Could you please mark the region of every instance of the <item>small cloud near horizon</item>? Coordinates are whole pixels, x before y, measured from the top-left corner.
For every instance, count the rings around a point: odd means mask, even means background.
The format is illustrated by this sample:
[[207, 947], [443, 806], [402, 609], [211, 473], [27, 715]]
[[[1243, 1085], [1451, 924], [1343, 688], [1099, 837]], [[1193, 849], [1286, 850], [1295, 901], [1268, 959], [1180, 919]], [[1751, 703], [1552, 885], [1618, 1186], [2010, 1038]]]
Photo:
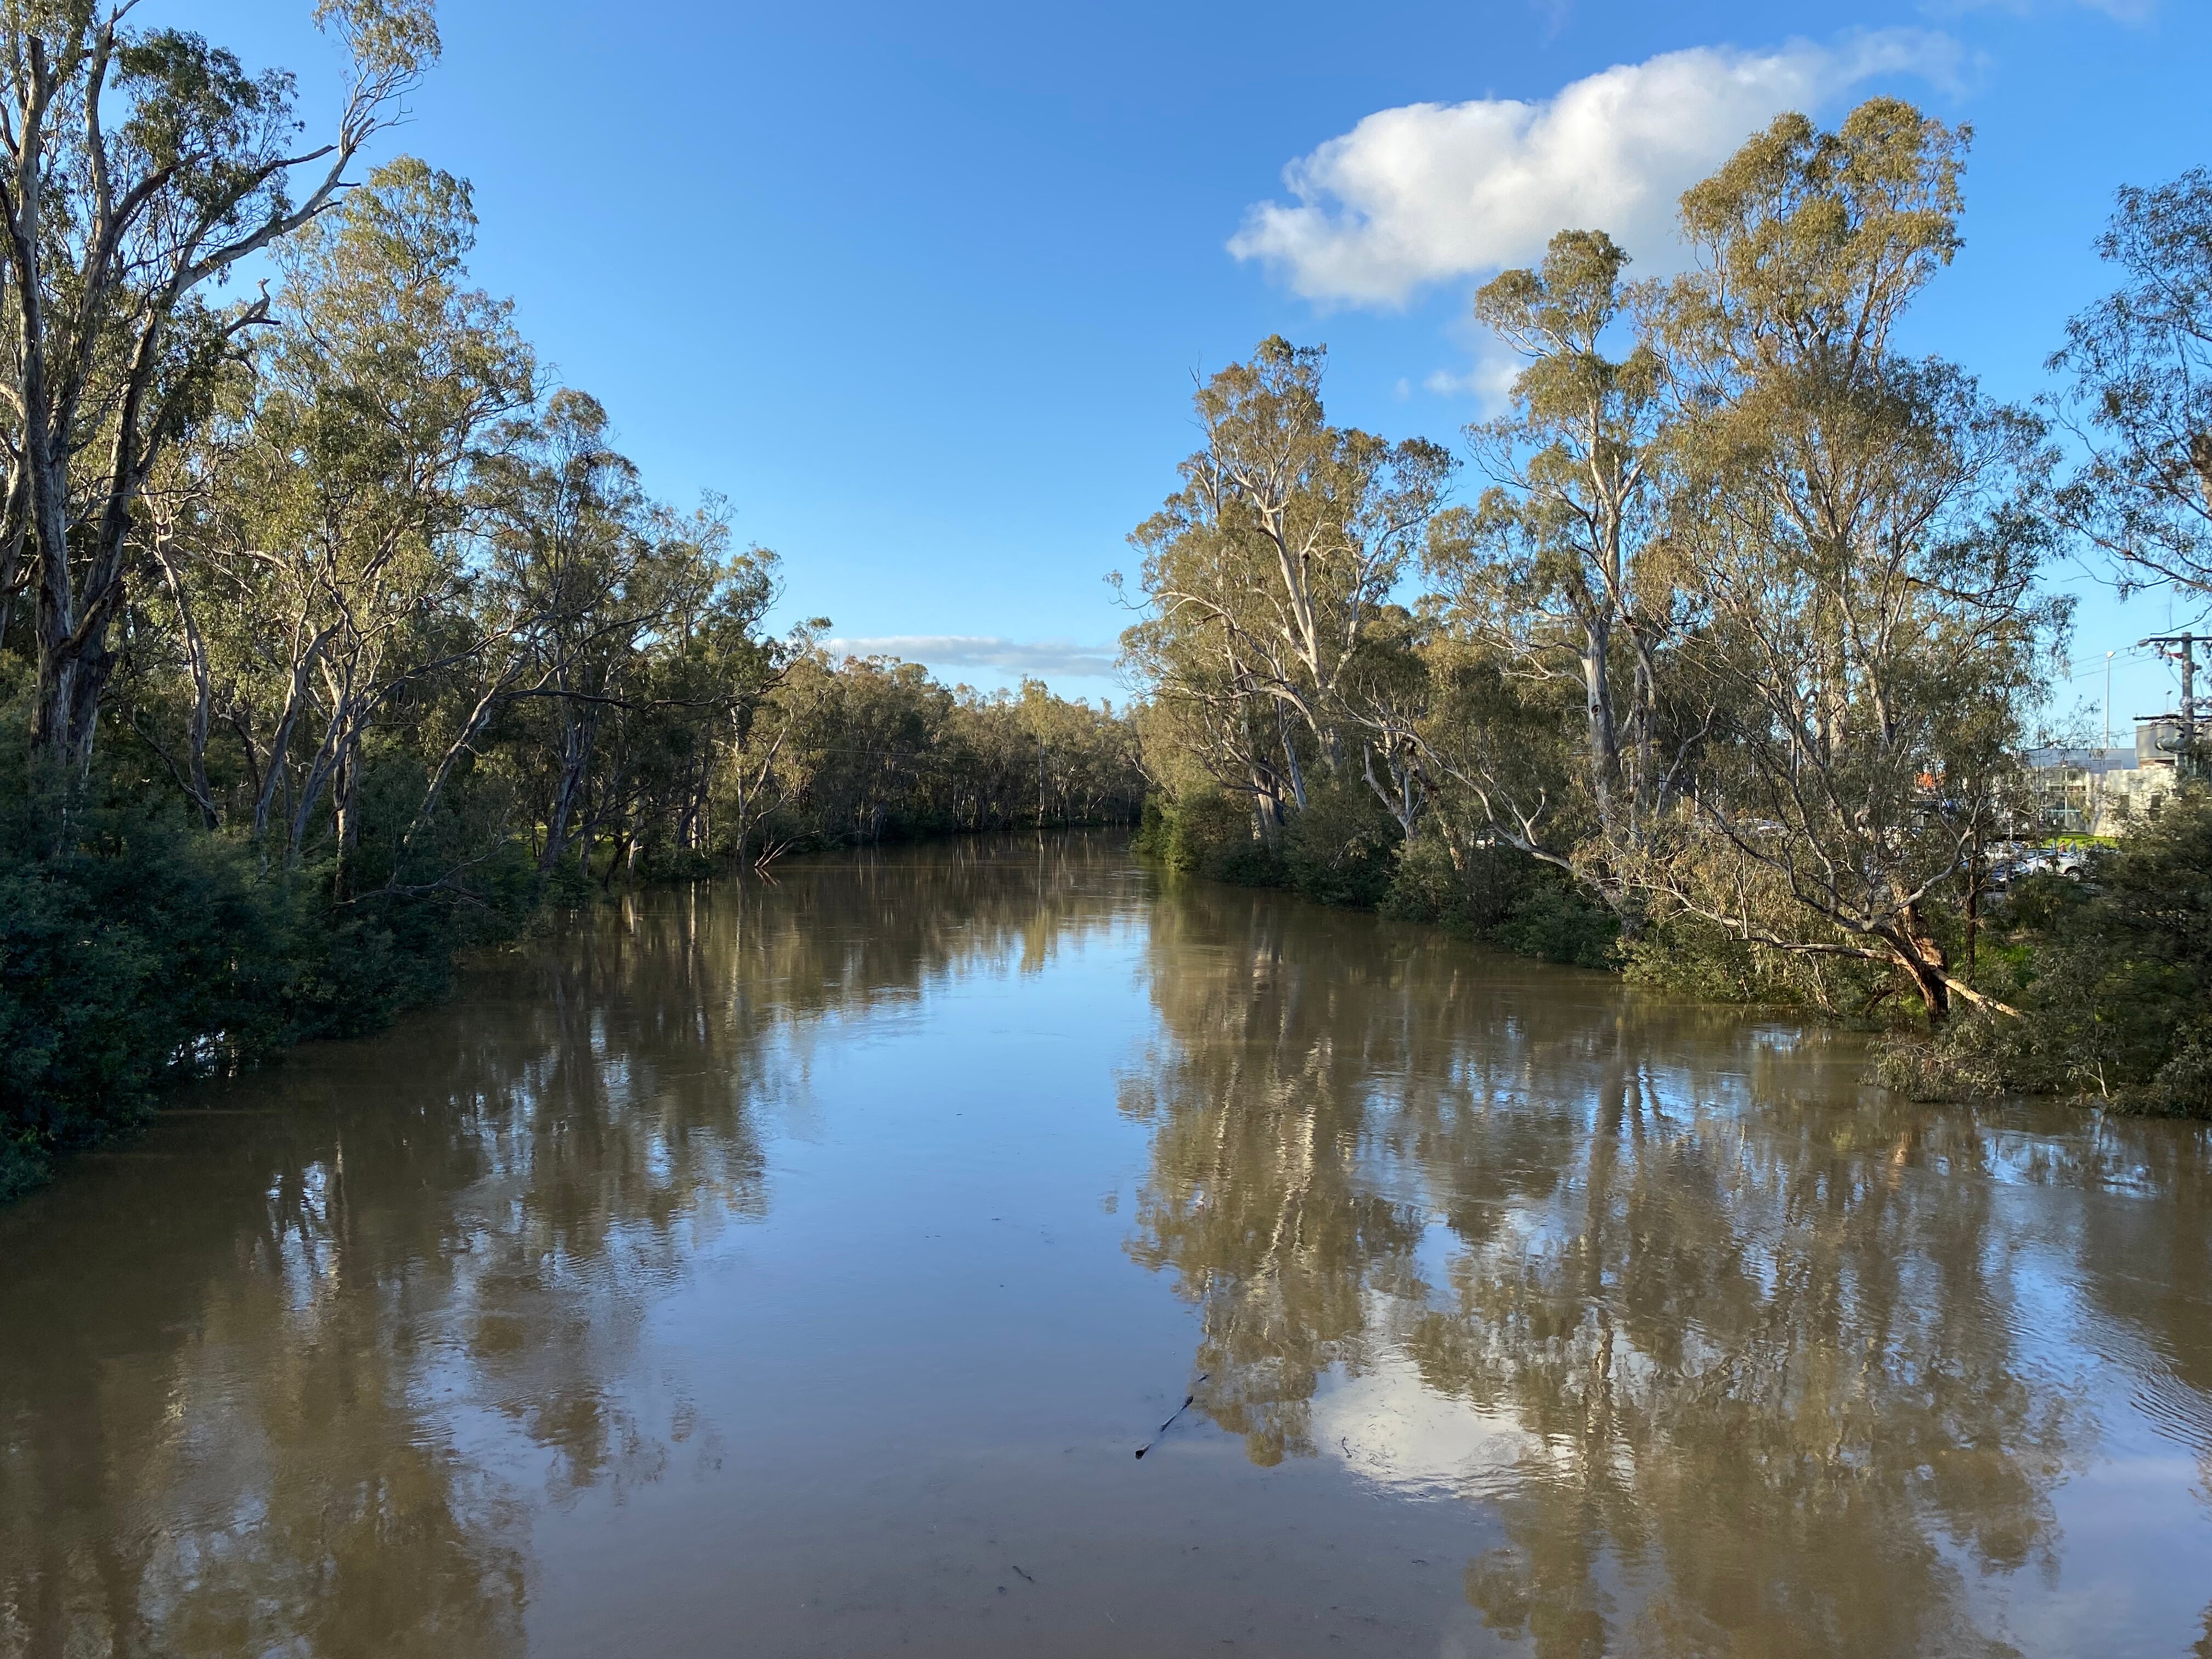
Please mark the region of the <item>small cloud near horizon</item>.
[[1115, 675], [1118, 653], [1111, 647], [1080, 645], [1068, 641], [1019, 641], [994, 636], [934, 635], [898, 635], [860, 637], [833, 637], [820, 641], [823, 649], [837, 657], [891, 657], [937, 668], [994, 668], [1006, 672], [1046, 677], [1053, 674], [1104, 678]]

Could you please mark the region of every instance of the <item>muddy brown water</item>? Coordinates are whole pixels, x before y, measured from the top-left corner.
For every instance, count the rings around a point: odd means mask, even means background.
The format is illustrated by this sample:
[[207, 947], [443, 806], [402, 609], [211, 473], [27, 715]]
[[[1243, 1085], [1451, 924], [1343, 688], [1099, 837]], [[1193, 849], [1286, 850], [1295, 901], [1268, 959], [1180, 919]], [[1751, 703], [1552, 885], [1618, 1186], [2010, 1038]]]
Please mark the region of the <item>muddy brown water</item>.
[[949, 846], [790, 866], [775, 886], [653, 895], [568, 926], [374, 1040], [316, 1047], [258, 1075], [192, 1090], [155, 1130], [0, 1216], [0, 1653], [30, 1655], [836, 1656], [2212, 1654], [2212, 1155], [2200, 1130], [2055, 1110], [1917, 1108], [1861, 1085], [1856, 1041], [1484, 952], [1416, 928], [1238, 890], [1164, 882], [1104, 839]]

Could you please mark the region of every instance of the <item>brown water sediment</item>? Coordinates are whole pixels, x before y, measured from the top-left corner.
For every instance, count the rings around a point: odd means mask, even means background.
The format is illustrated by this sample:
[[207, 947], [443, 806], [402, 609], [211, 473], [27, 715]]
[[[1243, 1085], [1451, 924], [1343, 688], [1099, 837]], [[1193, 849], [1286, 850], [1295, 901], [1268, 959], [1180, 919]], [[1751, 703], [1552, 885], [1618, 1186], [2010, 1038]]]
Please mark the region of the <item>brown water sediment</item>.
[[[2212, 1141], [2189, 1126], [2107, 1122], [2061, 1109], [1931, 1110], [1862, 1087], [1855, 1041], [1636, 992], [1274, 895], [1162, 882], [1105, 841], [1079, 837], [807, 862], [773, 885], [655, 896], [584, 920], [392, 1032], [196, 1091], [154, 1132], [0, 1216], [0, 1654], [1678, 1654], [2212, 1652]], [[1140, 1462], [1132, 1457], [1188, 1393], [1196, 1400]]]

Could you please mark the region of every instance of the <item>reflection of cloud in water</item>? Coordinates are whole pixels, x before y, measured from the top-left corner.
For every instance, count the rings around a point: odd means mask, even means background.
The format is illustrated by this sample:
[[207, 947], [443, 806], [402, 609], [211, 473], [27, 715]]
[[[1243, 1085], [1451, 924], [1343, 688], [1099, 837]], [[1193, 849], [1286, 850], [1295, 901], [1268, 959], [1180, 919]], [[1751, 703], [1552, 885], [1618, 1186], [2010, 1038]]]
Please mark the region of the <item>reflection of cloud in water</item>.
[[1491, 1411], [1430, 1391], [1410, 1361], [1393, 1353], [1360, 1376], [1336, 1372], [1324, 1382], [1313, 1407], [1314, 1439], [1322, 1452], [1365, 1480], [1415, 1497], [1462, 1498], [1484, 1496], [1509, 1486], [1523, 1459], [1540, 1453], [1540, 1442], [1521, 1428], [1510, 1411]]
[[[1851, 1040], [1511, 963], [1271, 901], [1204, 889], [1157, 920], [1151, 933], [1159, 1034], [1121, 1080], [1123, 1109], [1153, 1132], [1128, 1248], [1197, 1309], [1201, 1405], [1263, 1465], [1313, 1455], [1397, 1496], [1480, 1503], [1508, 1540], [1469, 1565], [1466, 1594], [1490, 1629], [1553, 1652], [2057, 1653], [2038, 1621], [2070, 1617], [2082, 1582], [2136, 1597], [2130, 1629], [2171, 1628], [2173, 1597], [2203, 1592], [2144, 1575], [2148, 1531], [2130, 1555], [2101, 1549], [2134, 1528], [2113, 1502], [2087, 1527], [2072, 1514], [2128, 1432], [2191, 1448], [2212, 1364], [2200, 1297], [2212, 1139], [2040, 1112], [1946, 1113], [1864, 1089]], [[2172, 1455], [2133, 1464], [2127, 1477], [2163, 1504], [2166, 1539], [2201, 1537], [2203, 1493]]]

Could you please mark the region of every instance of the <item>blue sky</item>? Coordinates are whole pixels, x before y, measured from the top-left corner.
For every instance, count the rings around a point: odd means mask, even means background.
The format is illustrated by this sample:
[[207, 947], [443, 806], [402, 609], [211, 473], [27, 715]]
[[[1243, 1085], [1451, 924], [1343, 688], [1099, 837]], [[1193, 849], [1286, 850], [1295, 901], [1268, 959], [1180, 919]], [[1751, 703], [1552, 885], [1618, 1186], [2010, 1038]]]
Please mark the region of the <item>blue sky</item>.
[[[1485, 411], [1499, 367], [1465, 319], [1471, 290], [1498, 262], [1521, 263], [1562, 222], [1603, 223], [1651, 270], [1674, 257], [1665, 223], [1671, 195], [1779, 107], [1833, 117], [1869, 92], [1896, 92], [1976, 130], [1963, 254], [1916, 315], [1914, 344], [1956, 356], [2003, 396], [2032, 397], [2066, 317], [2104, 285], [2090, 245], [2120, 181], [2154, 183], [2211, 157], [2202, 81], [2212, 58], [2212, 7], [2199, 0], [2027, 0], [1976, 4], [1510, 0], [1455, 4], [763, 5], [674, 0], [446, 0], [444, 61], [413, 100], [414, 120], [390, 142], [473, 180], [483, 228], [475, 267], [563, 379], [600, 397], [658, 494], [726, 493], [740, 533], [785, 557], [787, 618], [825, 613], [845, 640], [896, 641], [950, 678], [994, 686], [1031, 666], [1068, 694], [1121, 696], [1104, 662], [1124, 622], [1103, 581], [1190, 447], [1189, 381], [1273, 331], [1331, 346], [1331, 416], [1389, 434], [1448, 438]], [[193, 27], [257, 64], [294, 68], [311, 116], [338, 82], [338, 59], [308, 26], [309, 0], [149, 0], [143, 15]], [[2166, 624], [2162, 600], [2119, 606], [2083, 577], [2078, 691], [2100, 702], [2104, 652]], [[2168, 695], [2162, 668], [2122, 663], [2115, 720]]]

